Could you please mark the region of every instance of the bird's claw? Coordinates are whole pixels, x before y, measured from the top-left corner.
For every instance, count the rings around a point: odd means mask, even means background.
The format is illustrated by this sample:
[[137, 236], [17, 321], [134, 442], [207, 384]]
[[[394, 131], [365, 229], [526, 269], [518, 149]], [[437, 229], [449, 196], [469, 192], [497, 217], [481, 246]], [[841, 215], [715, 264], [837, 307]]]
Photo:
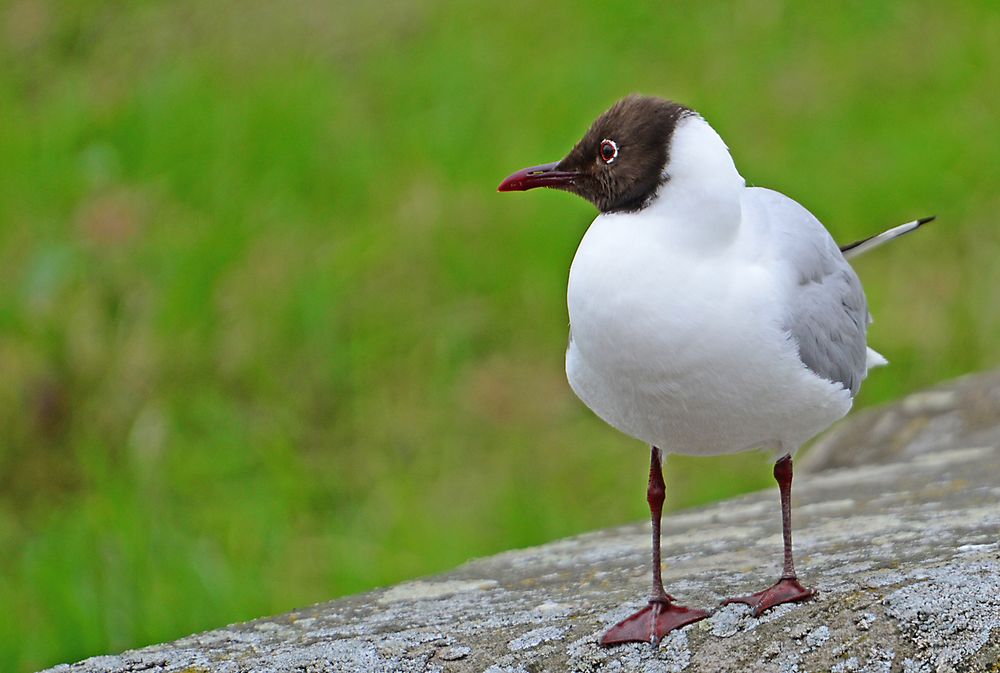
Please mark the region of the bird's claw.
[[770, 587], [764, 590], [745, 596], [726, 599], [722, 604], [742, 603], [751, 606], [751, 614], [756, 617], [771, 608], [784, 603], [804, 601], [813, 598], [816, 594], [816, 590], [802, 586], [795, 577], [783, 577]]
[[708, 612], [677, 605], [669, 600], [651, 600], [646, 607], [631, 615], [609, 629], [600, 639], [600, 645], [605, 647], [628, 642], [647, 642], [656, 646], [663, 637], [672, 631], [710, 616]]

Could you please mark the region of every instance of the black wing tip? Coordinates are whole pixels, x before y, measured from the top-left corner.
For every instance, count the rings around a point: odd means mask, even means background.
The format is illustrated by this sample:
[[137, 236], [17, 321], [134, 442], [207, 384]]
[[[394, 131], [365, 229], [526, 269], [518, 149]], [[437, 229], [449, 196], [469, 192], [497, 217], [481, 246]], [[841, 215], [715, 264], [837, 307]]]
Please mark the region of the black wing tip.
[[932, 215], [926, 217], [920, 218], [915, 222], [918, 227], [935, 220], [937, 215]]
[[863, 239], [855, 241], [849, 244], [844, 245], [839, 247], [841, 253], [845, 253], [855, 248], [870, 239]]

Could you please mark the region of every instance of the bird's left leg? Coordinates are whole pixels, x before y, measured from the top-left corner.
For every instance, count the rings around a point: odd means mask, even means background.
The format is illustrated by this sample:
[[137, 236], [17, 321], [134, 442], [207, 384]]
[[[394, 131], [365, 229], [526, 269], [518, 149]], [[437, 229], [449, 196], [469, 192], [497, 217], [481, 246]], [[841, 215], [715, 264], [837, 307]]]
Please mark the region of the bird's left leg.
[[660, 449], [654, 446], [651, 450], [651, 457], [647, 495], [647, 500], [650, 510], [652, 526], [652, 593], [647, 606], [610, 628], [600, 639], [600, 644], [605, 647], [628, 642], [648, 642], [656, 646], [665, 635], [674, 630], [708, 617], [708, 613], [703, 610], [684, 607], [675, 603], [673, 597], [666, 593], [662, 582], [661, 559], [661, 526], [662, 510], [665, 498], [665, 484], [663, 479], [661, 453]]
[[794, 568], [791, 537], [790, 496], [793, 472], [791, 455], [787, 454], [776, 462], [774, 469], [774, 476], [779, 486], [782, 518], [784, 553], [784, 563], [782, 576], [774, 585], [762, 591], [742, 597], [733, 598], [723, 601], [723, 605], [738, 602], [752, 606], [752, 613], [755, 617], [767, 610], [780, 604], [807, 600], [815, 595], [815, 590], [803, 586], [798, 582]]

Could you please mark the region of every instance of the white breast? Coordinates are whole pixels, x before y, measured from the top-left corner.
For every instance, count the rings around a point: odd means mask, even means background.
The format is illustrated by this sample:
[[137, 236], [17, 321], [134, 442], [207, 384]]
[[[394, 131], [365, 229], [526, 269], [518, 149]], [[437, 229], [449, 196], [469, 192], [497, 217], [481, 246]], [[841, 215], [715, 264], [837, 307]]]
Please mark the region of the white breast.
[[[571, 268], [568, 292], [571, 338], [566, 361], [569, 383], [581, 400], [609, 424], [630, 435], [668, 451], [696, 454], [726, 453], [764, 446], [790, 452], [850, 410], [851, 397], [842, 387], [819, 378], [802, 365], [795, 345], [782, 328], [780, 279], [759, 261], [763, 234], [739, 219], [742, 178], [734, 189], [701, 190], [702, 198], [723, 198], [711, 208], [697, 208], [696, 199], [673, 199], [680, 207], [672, 207], [671, 191], [691, 195], [684, 182], [698, 178], [699, 166], [686, 151], [677, 156], [678, 142], [672, 147], [671, 178], [655, 203], [638, 213], [599, 216], [591, 226], [580, 245]], [[699, 128], [699, 143], [689, 143], [696, 156], [714, 149]], [[719, 178], [718, 167], [708, 168], [713, 179]], [[693, 219], [706, 212], [713, 214], [707, 219]]]

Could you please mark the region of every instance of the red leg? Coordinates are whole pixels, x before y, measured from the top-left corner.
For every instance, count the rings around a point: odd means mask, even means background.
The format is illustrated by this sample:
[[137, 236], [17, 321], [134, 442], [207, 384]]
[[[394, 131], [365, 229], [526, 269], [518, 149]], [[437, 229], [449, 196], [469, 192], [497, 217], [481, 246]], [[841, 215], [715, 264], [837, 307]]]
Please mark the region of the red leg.
[[668, 632], [708, 617], [708, 613], [702, 610], [686, 608], [675, 604], [672, 597], [663, 588], [661, 567], [660, 525], [665, 492], [659, 448], [652, 447], [647, 499], [650, 509], [653, 528], [652, 571], [652, 595], [646, 607], [628, 617], [609, 629], [600, 640], [602, 647], [628, 642], [649, 642], [656, 645]]
[[784, 603], [802, 601], [812, 598], [815, 594], [814, 590], [803, 586], [798, 582], [794, 568], [791, 535], [790, 504], [790, 495], [793, 472], [791, 456], [787, 454], [775, 463], [774, 474], [779, 486], [782, 516], [784, 555], [784, 563], [782, 576], [775, 584], [764, 590], [746, 596], [728, 599], [722, 604], [743, 603], [752, 606], [752, 614], [756, 616], [771, 608]]

